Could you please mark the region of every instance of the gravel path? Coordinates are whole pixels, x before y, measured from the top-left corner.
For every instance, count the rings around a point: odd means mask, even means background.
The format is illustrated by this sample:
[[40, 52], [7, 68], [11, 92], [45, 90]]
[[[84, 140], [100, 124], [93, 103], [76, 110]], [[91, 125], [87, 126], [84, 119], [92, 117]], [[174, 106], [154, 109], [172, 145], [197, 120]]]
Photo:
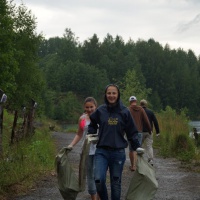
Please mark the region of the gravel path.
[[[181, 163], [175, 159], [165, 159], [155, 156], [155, 165], [156, 175], [158, 182], [159, 187], [155, 196], [154, 200], [200, 200], [200, 173], [188, 172], [185, 169], [181, 168]], [[10, 199], [8, 200], [63, 200], [57, 187], [57, 181], [56, 176], [52, 176], [44, 178], [36, 184], [36, 187], [31, 190], [29, 194]], [[58, 150], [67, 145], [73, 140], [74, 134], [72, 133], [64, 133], [56, 132], [52, 134], [52, 136], [56, 143]], [[134, 172], [130, 172], [128, 168], [130, 163], [127, 150], [127, 159], [124, 167], [122, 185], [122, 196], [121, 200], [125, 200], [125, 196], [131, 177]], [[76, 146], [70, 154], [70, 160], [72, 160], [75, 170], [78, 169], [80, 149], [80, 144], [77, 144]], [[78, 194], [77, 200], [90, 200], [90, 196], [88, 195], [87, 191]], [[108, 190], [110, 189], [108, 185]]]

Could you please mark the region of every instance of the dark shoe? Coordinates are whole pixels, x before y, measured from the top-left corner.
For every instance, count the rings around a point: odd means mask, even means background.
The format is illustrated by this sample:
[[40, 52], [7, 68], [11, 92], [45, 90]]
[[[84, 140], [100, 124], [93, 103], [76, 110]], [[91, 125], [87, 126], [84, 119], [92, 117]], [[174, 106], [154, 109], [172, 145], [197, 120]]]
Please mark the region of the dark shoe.
[[152, 167], [153, 165], [153, 160], [149, 160], [148, 162]]

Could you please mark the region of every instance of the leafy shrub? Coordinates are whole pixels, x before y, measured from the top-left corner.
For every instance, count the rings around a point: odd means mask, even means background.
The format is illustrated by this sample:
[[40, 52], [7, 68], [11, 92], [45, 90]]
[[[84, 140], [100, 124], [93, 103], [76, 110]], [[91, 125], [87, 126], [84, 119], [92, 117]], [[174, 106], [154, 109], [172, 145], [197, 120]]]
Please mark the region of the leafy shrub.
[[184, 134], [180, 134], [176, 136], [174, 140], [174, 144], [172, 148], [173, 155], [179, 158], [180, 160], [185, 161], [189, 161], [193, 159], [195, 155], [195, 147], [193, 141], [187, 136], [189, 135]]
[[48, 126], [46, 127], [41, 127], [35, 130], [35, 134], [31, 137], [25, 138], [22, 140], [11, 145], [10, 144], [11, 123], [14, 117], [5, 112], [4, 118], [5, 124], [4, 122], [3, 139], [3, 152], [2, 159], [0, 159], [0, 172], [1, 176], [0, 183], [0, 200], [2, 195], [7, 193], [11, 194], [12, 192], [11, 187], [16, 185], [27, 188], [32, 186], [34, 180], [36, 180], [39, 176], [49, 172], [54, 169], [54, 165], [55, 153], [56, 149], [53, 141], [49, 132]]
[[178, 115], [175, 110], [168, 106], [165, 111], [161, 111], [157, 116], [160, 128], [161, 133], [159, 139], [154, 138], [154, 147], [156, 146], [161, 151], [159, 151], [162, 156], [167, 157], [176, 157], [184, 161], [189, 161], [195, 158], [195, 145], [194, 141], [189, 138], [189, 126], [188, 124], [189, 120], [188, 120], [184, 110], [182, 110]]

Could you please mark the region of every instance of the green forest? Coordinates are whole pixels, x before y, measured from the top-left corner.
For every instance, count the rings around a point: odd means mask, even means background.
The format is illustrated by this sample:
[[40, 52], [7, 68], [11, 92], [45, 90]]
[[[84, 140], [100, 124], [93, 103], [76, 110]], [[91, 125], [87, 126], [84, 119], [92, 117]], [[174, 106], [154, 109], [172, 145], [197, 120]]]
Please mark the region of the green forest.
[[187, 52], [180, 48], [176, 49], [171, 49], [169, 44], [162, 46], [159, 42], [150, 37], [147, 41], [140, 39], [134, 41], [130, 39], [127, 43], [123, 39], [120, 35], [114, 37], [108, 33], [102, 42], [95, 33], [83, 42], [79, 41], [78, 36], [68, 27], [63, 27], [63, 36], [46, 39], [43, 35], [36, 32], [37, 24], [37, 20], [31, 11], [24, 5], [17, 6], [6, 0], [0, 0], [0, 89], [4, 91], [8, 98], [5, 108], [10, 111], [21, 110], [23, 106], [28, 106], [31, 99], [34, 99], [38, 103], [37, 112], [38, 115], [43, 116], [56, 120], [71, 123], [76, 123], [80, 114], [83, 112], [83, 100], [88, 96], [92, 96], [96, 98], [99, 104], [103, 103], [104, 90], [106, 85], [110, 83], [115, 83], [119, 86], [123, 103], [128, 106], [129, 96], [134, 95], [140, 100], [144, 98], [148, 100], [152, 109], [156, 112], [165, 110], [168, 105], [178, 113], [184, 111], [191, 120], [200, 120], [200, 106], [197, 105], [200, 100], [200, 56], [195, 54], [192, 49]]

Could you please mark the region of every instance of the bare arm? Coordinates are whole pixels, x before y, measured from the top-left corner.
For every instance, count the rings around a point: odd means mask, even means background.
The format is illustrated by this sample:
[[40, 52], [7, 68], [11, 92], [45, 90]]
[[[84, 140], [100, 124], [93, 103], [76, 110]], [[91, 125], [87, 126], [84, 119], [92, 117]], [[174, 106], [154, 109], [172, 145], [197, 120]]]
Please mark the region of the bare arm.
[[76, 145], [81, 139], [83, 136], [83, 130], [80, 126], [80, 123], [82, 119], [80, 117], [79, 119], [79, 123], [78, 130], [74, 138], [70, 144], [71, 147], [72, 145], [72, 147]]

